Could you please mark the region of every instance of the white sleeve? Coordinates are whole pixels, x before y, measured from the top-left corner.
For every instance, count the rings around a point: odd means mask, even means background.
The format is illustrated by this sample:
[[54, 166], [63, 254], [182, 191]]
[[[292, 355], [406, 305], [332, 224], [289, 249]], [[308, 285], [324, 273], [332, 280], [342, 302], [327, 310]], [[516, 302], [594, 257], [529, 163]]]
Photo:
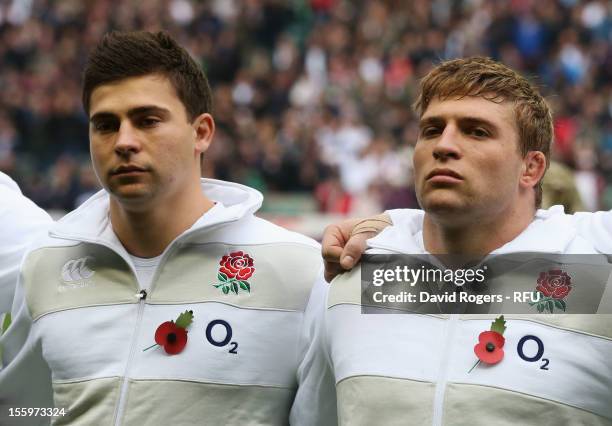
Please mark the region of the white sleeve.
[[405, 213], [405, 209], [393, 209], [391, 210], [386, 210], [385, 212], [390, 218], [393, 224], [396, 225], [401, 221]]
[[19, 423], [20, 418], [8, 417], [8, 409], [19, 407], [45, 408], [53, 407], [53, 396], [51, 384], [51, 375], [48, 365], [45, 361], [42, 354], [41, 342], [36, 336], [31, 315], [27, 306], [24, 289], [21, 283], [17, 283], [12, 313], [13, 321], [7, 331], [0, 338], [0, 345], [2, 349], [2, 354], [0, 366], [0, 425], [9, 424], [46, 425], [50, 422], [50, 417], [25, 417], [30, 423]]
[[329, 285], [321, 274], [312, 290], [302, 326], [301, 347], [302, 358], [298, 370], [298, 388], [290, 415], [290, 425], [324, 426], [337, 424], [336, 397], [335, 380], [332, 368], [329, 361], [325, 321], [327, 296]]
[[0, 309], [0, 313], [7, 312], [11, 309], [17, 278], [22, 257], [30, 243], [39, 235], [47, 230], [53, 221], [48, 214], [37, 206], [29, 199], [22, 195], [14, 181], [0, 172]]
[[415, 231], [421, 229], [424, 216], [424, 211], [420, 209], [393, 209], [385, 211], [385, 212], [390, 218], [394, 226], [406, 227]]
[[598, 252], [603, 254], [612, 255], [612, 210], [608, 211], [601, 211], [593, 213], [581, 212], [573, 215], [577, 230], [580, 235], [594, 245]]

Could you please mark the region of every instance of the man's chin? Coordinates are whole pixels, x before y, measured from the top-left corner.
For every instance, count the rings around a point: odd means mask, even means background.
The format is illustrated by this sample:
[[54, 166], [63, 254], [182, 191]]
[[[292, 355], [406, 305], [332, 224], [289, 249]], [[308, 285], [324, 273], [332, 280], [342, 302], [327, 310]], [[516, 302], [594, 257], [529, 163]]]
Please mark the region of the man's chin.
[[151, 192], [149, 187], [141, 184], [131, 184], [129, 185], [125, 185], [117, 186], [109, 188], [109, 191], [114, 198], [121, 203], [133, 203], [142, 202], [151, 198]]
[[430, 214], [437, 215], [456, 215], [460, 213], [465, 213], [469, 210], [468, 205], [463, 197], [459, 197], [457, 193], [446, 193], [429, 194], [423, 199], [419, 200], [423, 210]]

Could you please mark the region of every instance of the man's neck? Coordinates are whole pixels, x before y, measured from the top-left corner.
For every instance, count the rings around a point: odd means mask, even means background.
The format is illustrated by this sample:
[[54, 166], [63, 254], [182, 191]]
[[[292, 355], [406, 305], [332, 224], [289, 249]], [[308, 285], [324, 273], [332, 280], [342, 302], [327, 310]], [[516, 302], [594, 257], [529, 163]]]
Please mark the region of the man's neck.
[[167, 201], [163, 203], [156, 203], [153, 207], [143, 210], [135, 210], [123, 207], [117, 200], [111, 197], [110, 210], [111, 223], [114, 231], [120, 241], [129, 253], [137, 257], [148, 258], [160, 255], [176, 237], [191, 227], [202, 215], [213, 207], [215, 203], [205, 197], [200, 190], [196, 196], [187, 197], [183, 195], [179, 199]]
[[456, 220], [450, 226], [444, 220], [440, 220], [434, 215], [426, 213], [424, 218], [423, 231], [423, 237], [425, 248], [431, 254], [458, 254], [484, 256], [501, 247], [514, 239], [527, 228], [532, 221], [535, 213], [532, 209], [515, 209], [509, 212], [505, 211], [492, 217], [484, 217], [472, 216], [463, 222]]

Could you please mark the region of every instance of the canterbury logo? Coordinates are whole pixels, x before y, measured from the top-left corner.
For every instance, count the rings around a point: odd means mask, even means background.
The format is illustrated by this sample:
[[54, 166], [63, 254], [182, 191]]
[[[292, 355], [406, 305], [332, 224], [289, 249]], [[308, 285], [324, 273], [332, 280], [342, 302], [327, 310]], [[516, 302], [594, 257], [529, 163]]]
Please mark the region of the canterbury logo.
[[87, 261], [91, 259], [91, 257], [84, 257], [77, 259], [68, 261], [63, 267], [62, 270], [61, 275], [64, 282], [71, 282], [82, 281], [90, 278], [96, 273], [87, 266]]

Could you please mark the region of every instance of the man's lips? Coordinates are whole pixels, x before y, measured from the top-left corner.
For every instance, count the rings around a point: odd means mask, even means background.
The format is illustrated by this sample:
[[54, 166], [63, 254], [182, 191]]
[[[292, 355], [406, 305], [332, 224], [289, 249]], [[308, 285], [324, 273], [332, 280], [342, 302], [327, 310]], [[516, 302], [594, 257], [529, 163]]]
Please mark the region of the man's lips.
[[126, 165], [124, 166], [120, 166], [114, 169], [109, 174], [113, 176], [120, 175], [136, 173], [140, 173], [147, 172], [147, 169], [138, 166], [132, 165]]
[[435, 169], [427, 175], [426, 180], [432, 182], [454, 182], [458, 181], [463, 180], [462, 176], [456, 172], [450, 169], [442, 168], [438, 168], [440, 169]]

